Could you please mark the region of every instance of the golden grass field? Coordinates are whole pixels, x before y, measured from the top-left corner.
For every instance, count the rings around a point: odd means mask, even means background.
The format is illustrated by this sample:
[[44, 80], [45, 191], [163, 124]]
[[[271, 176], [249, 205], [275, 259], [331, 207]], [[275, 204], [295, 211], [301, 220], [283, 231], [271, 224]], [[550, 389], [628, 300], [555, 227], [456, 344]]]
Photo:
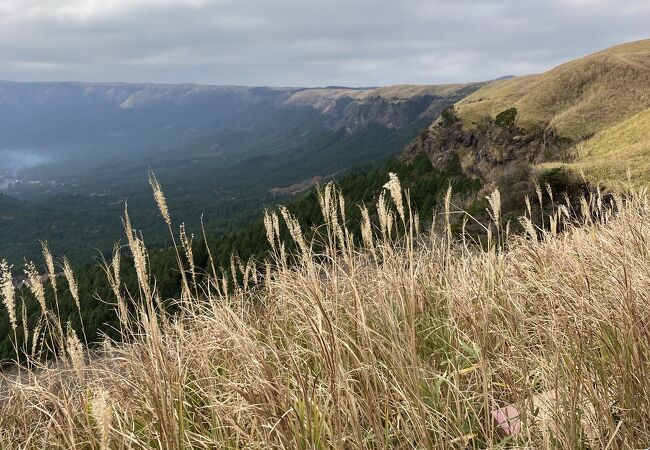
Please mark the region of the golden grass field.
[[540, 168], [562, 166], [583, 172], [590, 182], [603, 182], [612, 187], [630, 181], [637, 184], [650, 183], [650, 86], [650, 40], [643, 40], [613, 47], [561, 65], [545, 73], [519, 77], [490, 83], [456, 104], [456, 110], [465, 127], [470, 128], [486, 116], [494, 117], [500, 112], [515, 106], [518, 110], [517, 125], [525, 129], [551, 129], [576, 143], [574, 148], [575, 160], [568, 164], [554, 163], [542, 164]]
[[650, 108], [631, 117], [616, 125], [601, 131], [590, 139], [580, 142], [575, 148], [575, 158], [571, 163], [555, 164], [543, 164], [542, 167], [561, 166], [569, 168], [577, 172], [582, 172], [590, 183], [602, 182], [611, 189], [618, 189], [623, 184], [631, 182], [638, 184], [646, 183], [650, 178]]
[[[273, 249], [268, 263], [232, 265], [244, 284], [230, 288], [226, 272], [210, 269], [204, 277], [194, 266], [191, 250], [181, 232], [178, 253], [184, 288], [175, 315], [161, 309], [154, 281], [147, 271], [147, 250], [126, 216], [125, 230], [140, 283], [139, 292], [126, 293], [119, 279], [120, 254], [105, 265], [116, 298], [104, 299], [115, 303], [124, 343], [106, 341], [89, 356], [77, 336], [50, 311], [43, 311], [43, 330], [27, 330], [35, 341], [30, 359], [22, 361], [21, 378], [5, 379], [0, 396], [0, 448], [51, 449], [365, 449], [568, 448], [630, 449], [650, 446], [650, 301], [650, 251], [650, 198], [644, 189], [606, 203], [599, 193], [584, 200], [581, 216], [541, 186], [537, 202], [554, 206], [553, 211], [538, 218], [535, 207], [520, 219], [528, 235], [512, 236], [501, 219], [499, 191], [489, 196], [491, 223], [485, 224], [488, 240], [479, 246], [465, 234], [451, 234], [450, 222], [464, 213], [455, 209], [451, 192], [431, 231], [421, 232], [397, 179], [392, 177], [379, 199], [377, 212], [362, 208], [364, 220], [358, 241], [346, 227], [344, 200], [331, 184], [319, 194], [326, 223], [319, 230], [320, 247], [308, 240], [289, 210], [266, 212], [267, 237]], [[519, 411], [519, 430], [508, 435], [492, 419], [491, 412], [508, 405]], [[152, 182], [161, 214], [172, 232], [173, 223], [158, 182]], [[38, 352], [44, 345], [56, 350], [57, 364], [47, 367], [38, 362]], [[278, 231], [288, 227], [297, 248], [293, 264]], [[6, 282], [2, 284], [6, 307], [14, 308]], [[69, 286], [75, 287], [72, 269], [65, 271]], [[546, 232], [532, 224], [541, 220], [546, 224]], [[39, 284], [32, 285], [35, 296], [40, 297]]]
[[561, 136], [578, 140], [616, 124], [643, 110], [650, 108], [650, 40], [643, 40], [610, 48], [559, 66], [545, 73], [520, 77], [491, 83], [459, 102], [456, 107], [460, 117], [467, 126], [487, 116], [493, 116], [508, 108], [515, 106], [519, 112], [519, 124], [524, 127], [554, 127]]

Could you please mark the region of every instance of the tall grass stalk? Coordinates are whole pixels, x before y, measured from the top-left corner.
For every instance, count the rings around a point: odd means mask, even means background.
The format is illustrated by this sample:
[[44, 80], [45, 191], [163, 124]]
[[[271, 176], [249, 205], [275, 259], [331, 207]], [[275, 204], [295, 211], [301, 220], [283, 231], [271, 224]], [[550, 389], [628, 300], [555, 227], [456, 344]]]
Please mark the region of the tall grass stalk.
[[[418, 219], [396, 178], [391, 177], [373, 212], [362, 207], [361, 237], [356, 238], [346, 224], [346, 204], [333, 184], [318, 191], [324, 222], [317, 230], [304, 230], [286, 207], [264, 214], [270, 250], [268, 260], [257, 265], [234, 258], [225, 272], [215, 266], [196, 277], [197, 289], [186, 290], [174, 309], [162, 308], [148, 266], [143, 238], [132, 229], [127, 213], [123, 220], [140, 287], [138, 295], [130, 296], [121, 285], [119, 251], [104, 267], [116, 297], [123, 342], [106, 341], [89, 357], [72, 331], [68, 331], [66, 345], [72, 366], [31, 363], [29, 380], [5, 383], [0, 394], [0, 441], [4, 448], [114, 449], [247, 448], [265, 449], [512, 448], [646, 448], [650, 442], [650, 305], [649, 196], [642, 190], [609, 202], [599, 195], [584, 198], [582, 216], [555, 199], [544, 215], [545, 227], [536, 227], [530, 206], [521, 220], [525, 233], [514, 235], [501, 222], [499, 194], [489, 196], [493, 222], [484, 228], [496, 231], [488, 246], [452, 231], [452, 191], [444, 199], [444, 228], [420, 235]], [[492, 412], [511, 404], [519, 412], [520, 432], [509, 436], [492, 420]], [[281, 228], [286, 226], [295, 245], [282, 241]], [[187, 257], [190, 238], [181, 240]], [[33, 341], [42, 332], [32, 329]]]

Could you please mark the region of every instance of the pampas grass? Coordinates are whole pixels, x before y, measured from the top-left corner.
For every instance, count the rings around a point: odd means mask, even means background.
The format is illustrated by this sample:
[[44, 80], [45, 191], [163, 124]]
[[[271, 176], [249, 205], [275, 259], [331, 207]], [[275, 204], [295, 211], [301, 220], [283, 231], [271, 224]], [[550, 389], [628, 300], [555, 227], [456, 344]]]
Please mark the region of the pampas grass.
[[[117, 299], [123, 342], [105, 341], [90, 354], [70, 330], [65, 345], [71, 365], [31, 362], [28, 375], [20, 382], [6, 382], [0, 395], [0, 438], [3, 448], [102, 449], [230, 449], [547, 448], [646, 448], [650, 440], [650, 327], [649, 227], [650, 199], [644, 190], [609, 203], [586, 197], [584, 216], [560, 207], [545, 216], [554, 228], [536, 228], [529, 214], [522, 219], [528, 234], [519, 236], [499, 231], [500, 240], [474, 244], [470, 236], [453, 236], [449, 216], [456, 214], [449, 191], [445, 203], [445, 231], [419, 235], [407, 196], [394, 190], [398, 181], [392, 178], [386, 188], [392, 202], [382, 192], [377, 212], [362, 207], [362, 237], [357, 240], [345, 224], [345, 206], [333, 184], [318, 192], [325, 222], [309, 242], [289, 209], [265, 212], [265, 226], [271, 250], [263, 266], [232, 258], [231, 274], [217, 269], [196, 279], [201, 285], [188, 301], [179, 299], [173, 313], [156, 306], [156, 286], [147, 269], [145, 244], [125, 214], [125, 229], [140, 284], [140, 296], [124, 296], [119, 277], [119, 248], [104, 267]], [[521, 432], [507, 437], [491, 418], [491, 411], [513, 404], [520, 413]], [[291, 247], [279, 237], [281, 217], [297, 244]], [[499, 194], [489, 196], [493, 219], [500, 219]], [[232, 277], [246, 281], [233, 286]], [[41, 330], [31, 331], [37, 341]]]
[[14, 331], [17, 327], [16, 309], [15, 298], [15, 290], [13, 284], [13, 280], [11, 271], [12, 267], [3, 259], [0, 263], [0, 294], [2, 295], [2, 299], [8, 313], [10, 323]]

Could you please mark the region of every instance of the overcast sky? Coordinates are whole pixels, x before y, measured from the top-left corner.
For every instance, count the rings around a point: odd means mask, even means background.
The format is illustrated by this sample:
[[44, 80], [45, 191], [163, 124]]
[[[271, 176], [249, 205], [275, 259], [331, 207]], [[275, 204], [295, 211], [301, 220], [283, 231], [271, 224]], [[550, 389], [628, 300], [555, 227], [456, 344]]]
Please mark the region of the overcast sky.
[[482, 80], [508, 75], [540, 72], [569, 59], [619, 43], [650, 37], [650, 0], [0, 0], [0, 78], [20, 81], [49, 80], [121, 81], [292, 86], [314, 86], [335, 85], [364, 86], [410, 83], [422, 84]]

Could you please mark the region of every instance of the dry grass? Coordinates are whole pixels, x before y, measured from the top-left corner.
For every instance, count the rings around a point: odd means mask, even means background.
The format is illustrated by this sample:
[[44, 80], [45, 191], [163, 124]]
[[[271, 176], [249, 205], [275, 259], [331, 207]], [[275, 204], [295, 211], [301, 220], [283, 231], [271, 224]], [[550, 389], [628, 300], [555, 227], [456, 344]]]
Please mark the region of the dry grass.
[[[379, 201], [379, 227], [367, 222], [362, 226], [364, 247], [359, 247], [346, 228], [343, 201], [331, 184], [320, 195], [326, 223], [319, 231], [324, 248], [308, 243], [289, 211], [268, 212], [264, 220], [273, 250], [272, 262], [258, 270], [250, 264], [237, 268], [246, 286], [229, 290], [225, 272], [215, 274], [197, 288], [186, 285], [177, 315], [160, 311], [155, 286], [149, 278], [142, 240], [125, 217], [125, 225], [141, 279], [140, 295], [133, 299], [120, 287], [109, 262], [106, 268], [120, 302], [136, 302], [135, 313], [127, 315], [121, 307], [123, 343], [105, 342], [98, 356], [79, 358], [80, 340], [71, 334], [60, 342], [58, 366], [49, 369], [29, 360], [20, 383], [7, 381], [0, 405], [0, 439], [3, 448], [118, 449], [245, 448], [340, 449], [419, 448], [646, 448], [650, 442], [650, 379], [647, 375], [650, 352], [650, 251], [650, 200], [644, 191], [617, 201], [617, 209], [608, 208], [599, 196], [584, 201], [591, 212], [575, 223], [564, 205], [543, 219], [551, 231], [536, 230], [529, 217], [522, 218], [530, 237], [511, 237], [500, 218], [498, 192], [489, 197], [495, 222], [488, 226], [489, 243], [481, 247], [445, 232], [418, 235], [417, 223], [394, 178]], [[490, 410], [514, 403], [521, 413], [521, 433], [504, 438], [490, 420]], [[284, 243], [279, 241], [279, 229], [289, 227], [299, 249], [296, 265], [289, 265]], [[442, 213], [439, 223], [449, 223], [449, 210]]]
[[555, 128], [560, 135], [576, 140], [581, 139], [618, 123], [641, 111], [650, 107], [650, 40], [644, 40], [614, 47], [564, 64], [542, 74], [527, 76], [491, 83], [459, 102], [456, 107], [460, 118], [468, 126], [486, 116], [493, 116], [508, 108], [515, 106], [519, 112], [519, 124], [524, 127]]

